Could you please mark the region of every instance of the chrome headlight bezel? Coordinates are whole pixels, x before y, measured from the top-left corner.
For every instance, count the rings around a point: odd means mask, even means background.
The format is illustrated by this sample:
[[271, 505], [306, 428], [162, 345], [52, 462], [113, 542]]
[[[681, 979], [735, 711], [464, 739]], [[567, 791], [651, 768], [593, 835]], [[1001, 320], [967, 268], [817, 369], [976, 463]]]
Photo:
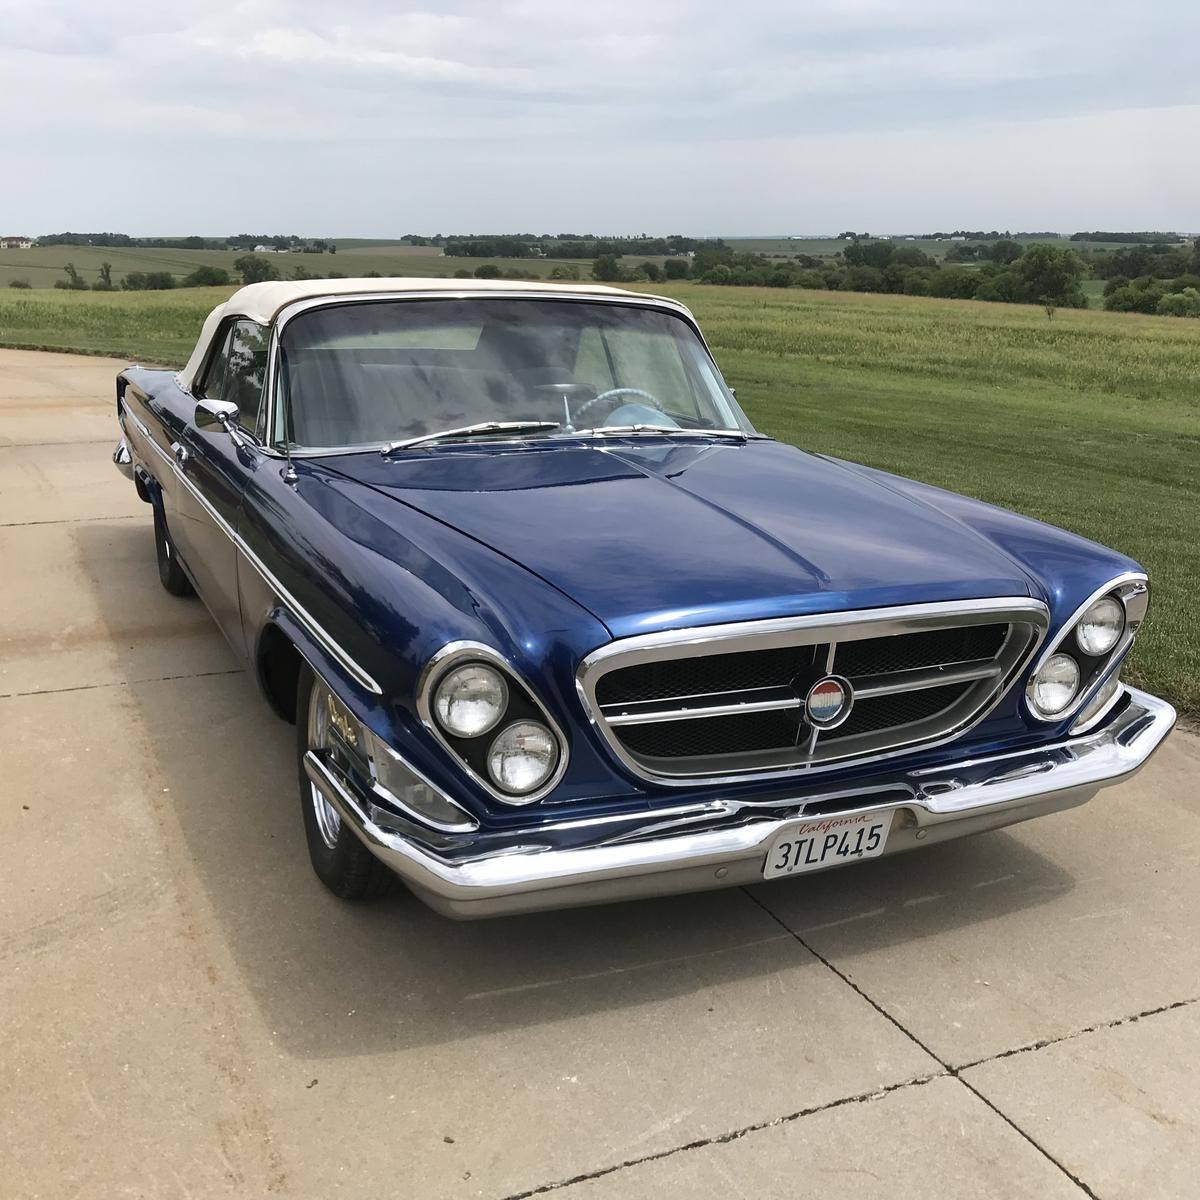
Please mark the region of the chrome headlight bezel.
[[[536, 803], [553, 791], [564, 775], [569, 761], [569, 743], [560, 726], [545, 705], [512, 665], [494, 649], [479, 642], [461, 641], [448, 644], [432, 656], [421, 672], [416, 691], [416, 709], [421, 722], [474, 783], [492, 798], [507, 806], [524, 806]], [[434, 710], [434, 698], [440, 685], [457, 669], [477, 664], [497, 672], [507, 685], [508, 703], [499, 720], [480, 733], [470, 737], [455, 736], [441, 725]], [[488, 765], [492, 744], [509, 726], [526, 721], [534, 722], [548, 729], [558, 747], [556, 763], [548, 778], [534, 789], [524, 792], [508, 792], [493, 781]]]
[[[1025, 702], [1026, 712], [1039, 723], [1056, 724], [1071, 720], [1088, 705], [1129, 651], [1148, 609], [1150, 594], [1147, 576], [1141, 572], [1128, 572], [1113, 579], [1089, 595], [1062, 626], [1057, 636], [1043, 648], [1027, 677]], [[1033, 694], [1034, 684], [1038, 674], [1054, 656], [1063, 653], [1075, 660], [1080, 672], [1080, 682], [1072, 702], [1059, 712], [1047, 714], [1038, 707]], [[1097, 654], [1088, 654], [1079, 630], [1080, 624], [1090, 611], [1108, 599], [1121, 605], [1123, 620], [1120, 634], [1107, 650]]]

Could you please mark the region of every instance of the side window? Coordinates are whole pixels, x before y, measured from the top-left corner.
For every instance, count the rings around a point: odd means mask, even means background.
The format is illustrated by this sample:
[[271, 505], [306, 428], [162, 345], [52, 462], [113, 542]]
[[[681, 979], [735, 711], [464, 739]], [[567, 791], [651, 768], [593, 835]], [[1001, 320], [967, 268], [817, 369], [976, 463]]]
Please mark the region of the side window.
[[239, 410], [239, 425], [252, 433], [256, 427], [266, 371], [268, 330], [252, 321], [240, 320], [228, 327], [222, 346], [213, 360], [205, 380], [203, 393], [206, 398], [227, 401], [236, 404]]

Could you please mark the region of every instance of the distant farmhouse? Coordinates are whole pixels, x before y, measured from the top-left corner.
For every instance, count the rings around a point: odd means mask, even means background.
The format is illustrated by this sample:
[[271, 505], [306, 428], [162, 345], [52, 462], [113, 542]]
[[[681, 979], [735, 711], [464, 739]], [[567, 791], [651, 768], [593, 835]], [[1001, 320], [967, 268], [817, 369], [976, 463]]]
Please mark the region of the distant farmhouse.
[[33, 243], [32, 239], [26, 236], [20, 235], [10, 236], [0, 238], [0, 249], [28, 249], [32, 247]]

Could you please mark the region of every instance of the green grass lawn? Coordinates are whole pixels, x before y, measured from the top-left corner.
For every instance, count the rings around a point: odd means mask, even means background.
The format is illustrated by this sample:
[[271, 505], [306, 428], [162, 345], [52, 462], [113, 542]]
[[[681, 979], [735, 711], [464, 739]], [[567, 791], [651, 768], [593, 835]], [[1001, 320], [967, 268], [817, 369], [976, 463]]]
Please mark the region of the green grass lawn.
[[[1169, 698], [1185, 711], [1200, 715], [1200, 543], [1195, 534], [1200, 498], [1200, 321], [1060, 309], [1052, 320], [1036, 307], [906, 297], [683, 285], [657, 287], [685, 301], [696, 314], [728, 379], [759, 429], [800, 446], [877, 466], [1002, 505], [1081, 533], [1138, 558], [1149, 570], [1155, 593], [1150, 615], [1125, 676]], [[206, 311], [229, 293], [227, 288], [202, 291], [118, 294], [0, 292], [0, 343], [100, 353], [172, 365], [185, 361]]]

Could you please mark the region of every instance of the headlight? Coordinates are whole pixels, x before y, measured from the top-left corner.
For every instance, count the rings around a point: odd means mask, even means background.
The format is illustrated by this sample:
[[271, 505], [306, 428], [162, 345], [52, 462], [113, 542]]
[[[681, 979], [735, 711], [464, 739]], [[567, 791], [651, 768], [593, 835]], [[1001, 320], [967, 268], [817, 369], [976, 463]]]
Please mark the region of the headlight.
[[508, 706], [508, 687], [502, 676], [494, 669], [484, 664], [473, 663], [451, 670], [438, 684], [434, 698], [434, 709], [438, 722], [447, 733], [459, 738], [473, 738], [489, 732], [500, 720]]
[[1027, 692], [1031, 704], [1042, 716], [1051, 717], [1066, 710], [1077, 695], [1080, 679], [1080, 669], [1075, 659], [1065, 653], [1056, 653], [1050, 657], [1030, 681]]
[[1111, 595], [1098, 600], [1088, 608], [1076, 626], [1075, 636], [1081, 650], [1090, 656], [1098, 657], [1109, 653], [1120, 639], [1125, 627], [1125, 614], [1123, 605]]
[[488, 772], [497, 787], [513, 795], [523, 795], [534, 791], [550, 777], [557, 765], [558, 751], [556, 740], [551, 731], [542, 724], [530, 721], [519, 721], [507, 727], [493, 741], [487, 757]]

